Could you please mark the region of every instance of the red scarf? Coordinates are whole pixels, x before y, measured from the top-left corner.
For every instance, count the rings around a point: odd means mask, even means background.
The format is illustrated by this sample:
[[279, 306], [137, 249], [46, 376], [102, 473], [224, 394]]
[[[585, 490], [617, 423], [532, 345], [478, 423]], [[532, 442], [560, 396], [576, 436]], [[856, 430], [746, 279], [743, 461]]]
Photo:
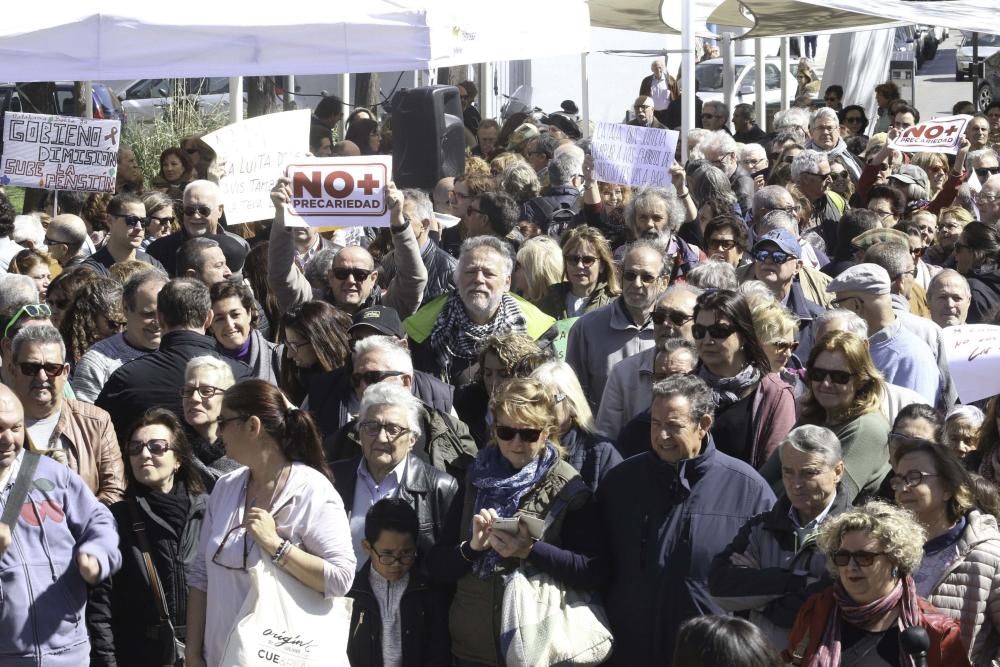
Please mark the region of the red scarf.
[[[835, 610], [829, 617], [823, 634], [822, 641], [807, 667], [839, 667], [841, 659], [841, 623], [846, 622], [864, 629], [899, 607], [898, 626], [901, 630], [919, 624], [920, 616], [914, 582], [909, 574], [899, 581], [894, 589], [886, 596], [866, 604], [858, 604], [847, 593], [839, 581], [834, 585]], [[900, 649], [901, 667], [914, 667], [912, 659]]]

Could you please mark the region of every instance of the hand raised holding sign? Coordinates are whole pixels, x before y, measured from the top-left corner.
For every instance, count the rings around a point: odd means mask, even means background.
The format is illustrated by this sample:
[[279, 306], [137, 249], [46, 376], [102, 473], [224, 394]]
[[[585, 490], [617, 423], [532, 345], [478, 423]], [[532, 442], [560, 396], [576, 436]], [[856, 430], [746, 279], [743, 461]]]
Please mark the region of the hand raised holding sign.
[[396, 228], [404, 226], [406, 222], [403, 216], [404, 194], [396, 188], [394, 182], [389, 182], [385, 188], [386, 206], [390, 213], [390, 226]]
[[281, 210], [285, 204], [291, 201], [292, 196], [290, 179], [286, 177], [280, 177], [271, 191], [270, 195], [272, 202], [277, 210]]

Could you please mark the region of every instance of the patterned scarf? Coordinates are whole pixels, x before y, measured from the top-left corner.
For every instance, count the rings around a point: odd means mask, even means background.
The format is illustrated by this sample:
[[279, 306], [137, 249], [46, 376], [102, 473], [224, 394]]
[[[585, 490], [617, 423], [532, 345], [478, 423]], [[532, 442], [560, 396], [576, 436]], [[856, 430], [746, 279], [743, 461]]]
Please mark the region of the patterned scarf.
[[985, 479], [995, 483], [1000, 481], [1000, 447], [995, 447], [988, 455], [984, 456], [978, 471]]
[[716, 411], [722, 410], [739, 401], [745, 392], [759, 382], [761, 375], [759, 370], [750, 364], [746, 366], [734, 377], [720, 377], [711, 372], [705, 365], [701, 364], [697, 375], [712, 389]]
[[[822, 639], [817, 651], [806, 667], [838, 667], [841, 662], [841, 623], [846, 622], [862, 628], [868, 627], [891, 612], [899, 606], [898, 626], [900, 630], [919, 624], [920, 620], [915, 584], [910, 576], [906, 574], [888, 595], [867, 604], [859, 604], [852, 599], [844, 589], [839, 581], [834, 585], [834, 594], [836, 603], [835, 612], [829, 615]], [[900, 647], [901, 667], [914, 667], [914, 662]]]
[[[503, 456], [498, 446], [489, 446], [481, 451], [469, 472], [472, 484], [477, 490], [474, 511], [476, 513], [485, 508], [493, 508], [501, 518], [512, 518], [518, 510], [522, 498], [542, 480], [559, 458], [555, 449], [551, 443], [546, 442], [544, 453], [519, 470], [515, 470]], [[474, 568], [478, 576], [484, 578], [491, 575], [502, 558], [495, 550], [489, 549], [483, 557], [478, 560]]]
[[452, 292], [447, 301], [430, 334], [430, 342], [441, 369], [450, 370], [452, 358], [474, 359], [479, 353], [488, 337], [495, 334], [524, 333], [528, 330], [523, 313], [513, 297], [505, 293], [502, 297], [499, 308], [491, 321], [482, 325], [477, 325], [471, 321], [457, 292]]

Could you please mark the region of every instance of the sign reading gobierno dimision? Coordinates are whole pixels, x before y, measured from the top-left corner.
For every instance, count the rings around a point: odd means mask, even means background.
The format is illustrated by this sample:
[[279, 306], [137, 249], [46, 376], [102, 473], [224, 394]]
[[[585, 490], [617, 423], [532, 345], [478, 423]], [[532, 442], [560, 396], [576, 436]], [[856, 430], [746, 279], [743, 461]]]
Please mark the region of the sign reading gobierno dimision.
[[291, 181], [292, 199], [286, 206], [285, 221], [289, 226], [340, 227], [364, 226], [375, 227], [386, 227], [390, 225], [385, 189], [391, 179], [392, 169], [390, 156], [316, 158], [287, 164], [285, 176]]
[[896, 139], [889, 142], [889, 147], [904, 152], [940, 152], [952, 154], [957, 154], [961, 138], [965, 132], [966, 126], [973, 117], [968, 115], [957, 115], [932, 119], [915, 125], [902, 131]]
[[595, 168], [595, 176], [599, 181], [630, 186], [652, 185], [666, 187], [671, 186], [670, 167], [673, 163], [679, 132], [671, 130], [604, 122], [598, 122], [591, 138], [591, 151]]
[[9, 111], [4, 114], [3, 135], [3, 153], [0, 157], [0, 186], [9, 185], [67, 191], [98, 192], [115, 192], [121, 129], [119, 120], [99, 120], [66, 116], [22, 113]]

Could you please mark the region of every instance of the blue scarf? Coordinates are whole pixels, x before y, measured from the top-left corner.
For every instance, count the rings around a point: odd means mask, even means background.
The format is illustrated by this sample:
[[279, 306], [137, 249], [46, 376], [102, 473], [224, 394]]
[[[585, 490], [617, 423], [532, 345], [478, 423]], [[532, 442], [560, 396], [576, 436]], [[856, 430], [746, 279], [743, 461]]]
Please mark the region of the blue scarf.
[[[474, 511], [476, 513], [485, 508], [493, 508], [501, 518], [513, 518], [518, 510], [521, 499], [543, 479], [558, 459], [558, 455], [551, 443], [546, 442], [544, 453], [519, 470], [515, 470], [511, 464], [505, 459], [497, 446], [490, 446], [482, 450], [470, 470], [472, 484], [477, 490]], [[491, 575], [502, 558], [494, 549], [488, 549], [484, 556], [478, 560], [474, 568], [478, 576], [485, 578]]]

